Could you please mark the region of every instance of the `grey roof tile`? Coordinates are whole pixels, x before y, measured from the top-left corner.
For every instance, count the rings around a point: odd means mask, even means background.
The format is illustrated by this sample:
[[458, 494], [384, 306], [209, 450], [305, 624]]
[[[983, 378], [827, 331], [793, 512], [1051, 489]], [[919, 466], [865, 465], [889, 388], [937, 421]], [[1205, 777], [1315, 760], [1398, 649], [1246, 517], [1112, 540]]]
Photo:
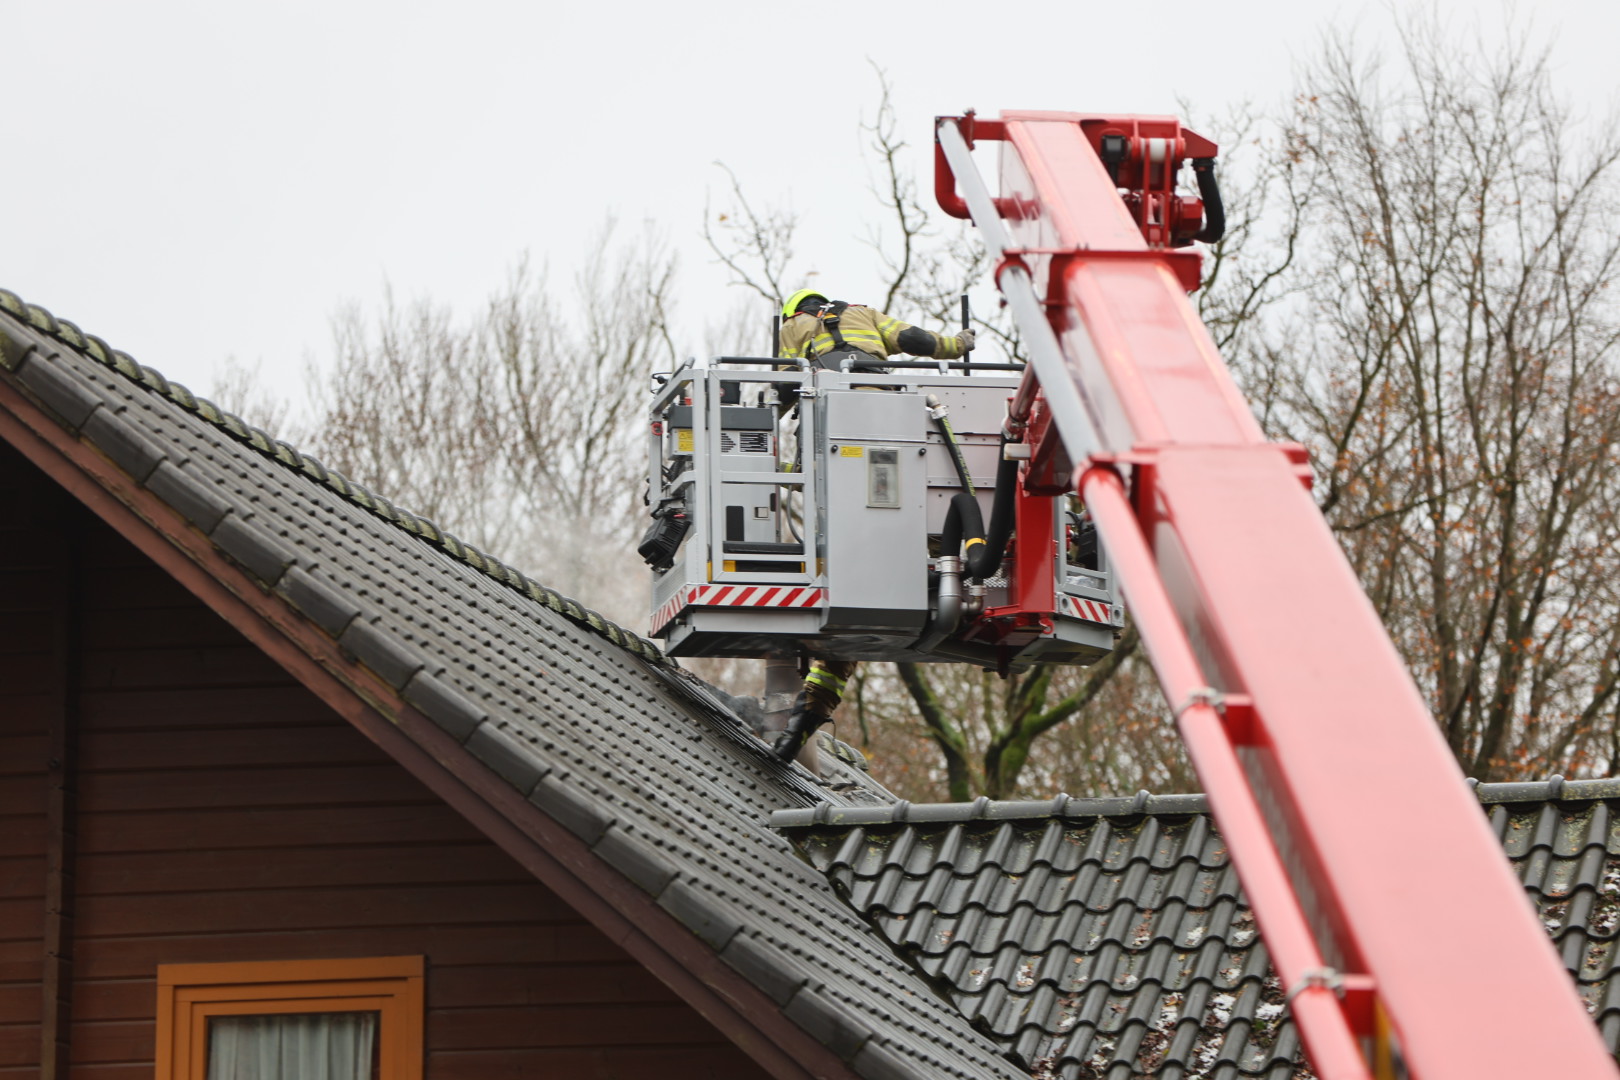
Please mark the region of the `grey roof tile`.
[[277, 539], [261, 526], [238, 515], [231, 514], [222, 519], [209, 534], [211, 540], [224, 552], [268, 586], [274, 586], [293, 563], [296, 557], [294, 550]]
[[784, 1007], [784, 1013], [795, 1021], [809, 1034], [846, 1061], [850, 1061], [872, 1036], [871, 1030], [857, 1019], [857, 1015], [852, 1010], [842, 1009], [826, 995], [810, 992], [808, 988], [802, 988]]
[[[319, 580], [302, 568], [294, 566], [286, 571], [276, 585], [276, 590], [298, 609], [331, 636], [337, 637], [360, 615], [360, 608], [350, 597]], [[422, 686], [415, 691], [432, 701], [432, 691]]]
[[856, 1072], [866, 1080], [929, 1080], [932, 1074], [920, 1070], [908, 1060], [892, 1052], [873, 1039], [864, 1043], [851, 1062]]
[[741, 933], [733, 936], [721, 953], [721, 958], [780, 1006], [785, 1006], [809, 980], [809, 976], [803, 968], [770, 943], [754, 936]]
[[606, 809], [571, 786], [561, 781], [554, 774], [540, 778], [528, 799], [588, 845], [595, 845], [613, 824], [616, 819]]
[[147, 488], [205, 534], [211, 533], [219, 523], [233, 509], [229, 503], [209, 488], [197, 484], [170, 461], [165, 460], [159, 463], [144, 482]]
[[0, 366], [9, 371], [16, 372], [25, 364], [32, 353], [39, 347], [37, 343], [4, 327], [0, 327]]
[[81, 434], [111, 460], [136, 480], [144, 483], [158, 465], [167, 455], [157, 443], [142, 435], [107, 408], [101, 408], [92, 413], [82, 426]]
[[485, 720], [469, 735], [464, 745], [471, 754], [508, 782], [519, 792], [527, 796], [550, 768], [536, 758], [532, 746], [520, 735], [508, 729], [499, 720]]
[[69, 430], [77, 432], [95, 411], [103, 406], [101, 398], [85, 380], [64, 364], [50, 362], [56, 358], [45, 356], [42, 351], [34, 351], [20, 369], [18, 381], [36, 396], [44, 405], [58, 416]]
[[[360, 617], [349, 622], [337, 639], [339, 645], [392, 687], [402, 689], [425, 664], [419, 652], [408, 645], [393, 633]], [[286, 556], [288, 566], [292, 557], [289, 551]]]
[[658, 904], [705, 942], [718, 951], [723, 949], [742, 928], [743, 919], [709, 889], [693, 881], [677, 877], [658, 895]]
[[647, 893], [657, 897], [675, 876], [677, 870], [668, 857], [646, 842], [630, 834], [623, 828], [615, 828], [605, 833], [593, 848], [594, 853]]

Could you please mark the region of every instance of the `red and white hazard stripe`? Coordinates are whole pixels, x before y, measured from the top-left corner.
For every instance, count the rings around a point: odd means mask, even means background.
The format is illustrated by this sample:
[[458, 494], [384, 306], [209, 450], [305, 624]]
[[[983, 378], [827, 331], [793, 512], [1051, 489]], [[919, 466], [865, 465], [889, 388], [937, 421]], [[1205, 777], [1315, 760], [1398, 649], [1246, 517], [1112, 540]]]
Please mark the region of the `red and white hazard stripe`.
[[685, 586], [655, 613], [651, 622], [651, 633], [656, 634], [688, 606], [739, 607], [792, 609], [814, 608], [824, 603], [826, 590], [820, 587], [788, 586], [703, 584]]
[[789, 586], [755, 586], [710, 584], [689, 587], [692, 595], [690, 603], [701, 606], [739, 606], [801, 608], [816, 606], [823, 598], [825, 590], [817, 587]]
[[650, 634], [657, 635], [686, 604], [689, 588], [681, 588], [671, 599], [667, 601], [653, 614], [650, 624]]
[[1112, 625], [1112, 612], [1110, 606], [1104, 603], [1065, 594], [1059, 594], [1060, 613], [1097, 623]]

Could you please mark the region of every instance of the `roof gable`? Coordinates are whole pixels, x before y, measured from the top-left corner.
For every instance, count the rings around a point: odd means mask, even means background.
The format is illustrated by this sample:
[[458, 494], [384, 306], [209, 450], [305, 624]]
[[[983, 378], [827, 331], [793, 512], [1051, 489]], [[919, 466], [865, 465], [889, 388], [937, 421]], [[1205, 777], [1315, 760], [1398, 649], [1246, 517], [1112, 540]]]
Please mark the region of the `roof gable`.
[[832, 792], [800, 768], [784, 766], [726, 710], [644, 643], [352, 485], [41, 310], [0, 293], [0, 431], [313, 688], [630, 949], [778, 1076], [857, 1075], [872, 1079], [1019, 1076], [997, 1048], [929, 989], [765, 823], [772, 809], [861, 799], [863, 792]]

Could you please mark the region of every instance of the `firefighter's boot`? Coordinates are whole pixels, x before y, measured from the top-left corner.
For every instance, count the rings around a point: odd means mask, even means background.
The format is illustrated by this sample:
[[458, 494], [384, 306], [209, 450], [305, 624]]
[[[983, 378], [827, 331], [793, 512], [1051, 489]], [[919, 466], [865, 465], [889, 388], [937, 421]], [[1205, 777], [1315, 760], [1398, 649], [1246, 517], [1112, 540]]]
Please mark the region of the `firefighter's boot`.
[[809, 701], [802, 690], [798, 695], [788, 717], [786, 728], [779, 734], [772, 746], [773, 752], [785, 761], [792, 761], [796, 758], [808, 740], [819, 727], [830, 719], [830, 715]]

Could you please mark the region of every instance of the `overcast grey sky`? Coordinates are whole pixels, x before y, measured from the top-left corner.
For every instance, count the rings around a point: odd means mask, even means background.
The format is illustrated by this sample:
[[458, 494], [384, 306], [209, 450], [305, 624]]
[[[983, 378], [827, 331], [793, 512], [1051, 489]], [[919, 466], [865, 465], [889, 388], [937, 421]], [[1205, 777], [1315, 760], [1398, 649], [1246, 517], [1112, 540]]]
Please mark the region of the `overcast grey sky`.
[[[876, 103], [869, 56], [888, 70], [919, 174], [926, 178], [933, 114], [1009, 108], [1174, 112], [1181, 96], [1210, 116], [1243, 99], [1270, 105], [1287, 95], [1291, 71], [1335, 21], [1373, 40], [1389, 23], [1387, 7], [1236, 0], [1147, 4], [941, 1], [925, 4], [591, 3], [231, 2], [2, 0], [9, 123], [0, 188], [7, 194], [0, 283], [204, 393], [226, 355], [254, 362], [281, 392], [294, 395], [307, 356], [327, 355], [329, 315], [344, 302], [376, 303], [386, 278], [400, 297], [430, 296], [466, 309], [479, 305], [523, 252], [566, 275], [605, 216], [657, 223], [682, 255], [681, 297], [690, 313], [733, 304], [698, 235], [705, 192], [723, 186], [713, 161], [728, 162], [760, 203], [789, 204], [802, 215], [805, 263], [833, 291], [857, 301], [877, 285], [859, 218], [871, 215], [856, 126]], [[1557, 81], [1579, 104], [1601, 114], [1615, 97], [1620, 11], [1612, 0], [1540, 0], [1528, 22], [1554, 41]], [[1499, 4], [1439, 4], [1457, 26], [1502, 26]]]

